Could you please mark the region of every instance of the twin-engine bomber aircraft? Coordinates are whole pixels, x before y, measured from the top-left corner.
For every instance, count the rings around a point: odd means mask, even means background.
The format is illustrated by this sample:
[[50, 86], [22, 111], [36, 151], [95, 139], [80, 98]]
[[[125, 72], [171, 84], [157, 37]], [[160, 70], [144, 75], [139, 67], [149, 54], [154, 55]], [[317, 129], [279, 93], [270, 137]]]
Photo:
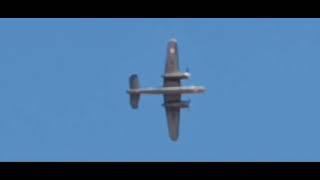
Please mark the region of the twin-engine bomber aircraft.
[[137, 74], [131, 75], [129, 79], [129, 84], [130, 88], [127, 92], [130, 96], [130, 104], [133, 109], [137, 109], [140, 97], [141, 94], [158, 95], [164, 95], [164, 101], [163, 106], [165, 107], [170, 138], [174, 141], [178, 141], [179, 132], [180, 110], [182, 108], [188, 108], [190, 101], [181, 100], [181, 94], [190, 94], [203, 93], [206, 89], [200, 86], [181, 86], [181, 79], [190, 79], [191, 74], [187, 72], [180, 72], [179, 67], [178, 48], [176, 39], [171, 39], [168, 44], [167, 52], [167, 56], [165, 69], [165, 73], [163, 76], [164, 82], [163, 87], [155, 88], [140, 88], [139, 82]]

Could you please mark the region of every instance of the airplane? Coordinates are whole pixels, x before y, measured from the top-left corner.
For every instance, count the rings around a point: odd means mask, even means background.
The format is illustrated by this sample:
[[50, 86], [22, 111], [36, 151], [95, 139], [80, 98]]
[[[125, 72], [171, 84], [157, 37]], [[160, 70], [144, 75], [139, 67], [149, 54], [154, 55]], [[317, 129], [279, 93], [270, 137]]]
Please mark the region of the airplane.
[[189, 72], [180, 72], [179, 68], [178, 45], [176, 39], [172, 38], [168, 43], [167, 48], [167, 55], [166, 59], [165, 72], [162, 76], [163, 80], [163, 87], [156, 88], [152, 87], [148, 88], [140, 88], [139, 80], [137, 74], [132, 74], [129, 79], [129, 85], [130, 89], [126, 91], [130, 97], [130, 104], [133, 109], [138, 109], [139, 99], [140, 101], [140, 95], [144, 94], [147, 95], [163, 95], [164, 99], [164, 103], [161, 105], [165, 108], [169, 133], [169, 136], [172, 141], [177, 141], [179, 136], [180, 113], [180, 109], [185, 108], [189, 108], [190, 101], [181, 100], [181, 96], [184, 94], [198, 94], [206, 92], [206, 88], [202, 86], [182, 86], [181, 81], [183, 79], [189, 79], [191, 75]]

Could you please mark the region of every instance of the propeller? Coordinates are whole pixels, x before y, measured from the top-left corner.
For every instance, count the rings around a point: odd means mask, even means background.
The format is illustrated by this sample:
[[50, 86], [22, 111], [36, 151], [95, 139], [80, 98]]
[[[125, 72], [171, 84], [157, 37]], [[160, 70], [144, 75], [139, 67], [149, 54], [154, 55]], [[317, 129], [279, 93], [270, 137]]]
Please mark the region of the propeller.
[[189, 67], [187, 66], [186, 68], [186, 72], [189, 73]]
[[187, 101], [188, 105], [188, 111], [190, 111], [190, 107], [191, 99], [189, 97]]

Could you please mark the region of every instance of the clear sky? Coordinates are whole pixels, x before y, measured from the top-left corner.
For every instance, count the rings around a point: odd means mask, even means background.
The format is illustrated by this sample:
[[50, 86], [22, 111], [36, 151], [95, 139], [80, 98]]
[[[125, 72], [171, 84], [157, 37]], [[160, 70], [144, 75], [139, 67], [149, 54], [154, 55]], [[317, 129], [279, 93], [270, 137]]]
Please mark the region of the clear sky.
[[[320, 83], [320, 19], [0, 19], [0, 161], [320, 161]], [[141, 86], [162, 86], [161, 76], [164, 71], [165, 56], [167, 41], [173, 37], [177, 38], [179, 44], [180, 66], [183, 71], [188, 66], [192, 75], [191, 79], [183, 82], [184, 85], [204, 85], [208, 90], [204, 95], [187, 95], [184, 99], [191, 98], [191, 110], [182, 110], [181, 116], [180, 137], [177, 143], [170, 141], [163, 106], [163, 98], [155, 96], [142, 96], [138, 110], [132, 110], [129, 105], [129, 98], [125, 92], [128, 87], [128, 78], [131, 73], [138, 73]]]

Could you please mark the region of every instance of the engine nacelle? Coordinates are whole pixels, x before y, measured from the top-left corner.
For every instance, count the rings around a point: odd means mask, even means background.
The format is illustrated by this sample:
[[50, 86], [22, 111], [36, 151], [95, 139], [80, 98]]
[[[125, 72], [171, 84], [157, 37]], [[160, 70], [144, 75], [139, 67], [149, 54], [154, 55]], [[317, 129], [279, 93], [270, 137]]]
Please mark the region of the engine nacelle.
[[179, 102], [167, 102], [163, 104], [164, 107], [173, 108], [189, 108], [189, 103], [191, 102], [187, 101], [181, 101]]
[[167, 79], [189, 79], [191, 76], [191, 74], [187, 72], [181, 73], [183, 72], [178, 72], [176, 73], [172, 73], [164, 74], [163, 77]]

